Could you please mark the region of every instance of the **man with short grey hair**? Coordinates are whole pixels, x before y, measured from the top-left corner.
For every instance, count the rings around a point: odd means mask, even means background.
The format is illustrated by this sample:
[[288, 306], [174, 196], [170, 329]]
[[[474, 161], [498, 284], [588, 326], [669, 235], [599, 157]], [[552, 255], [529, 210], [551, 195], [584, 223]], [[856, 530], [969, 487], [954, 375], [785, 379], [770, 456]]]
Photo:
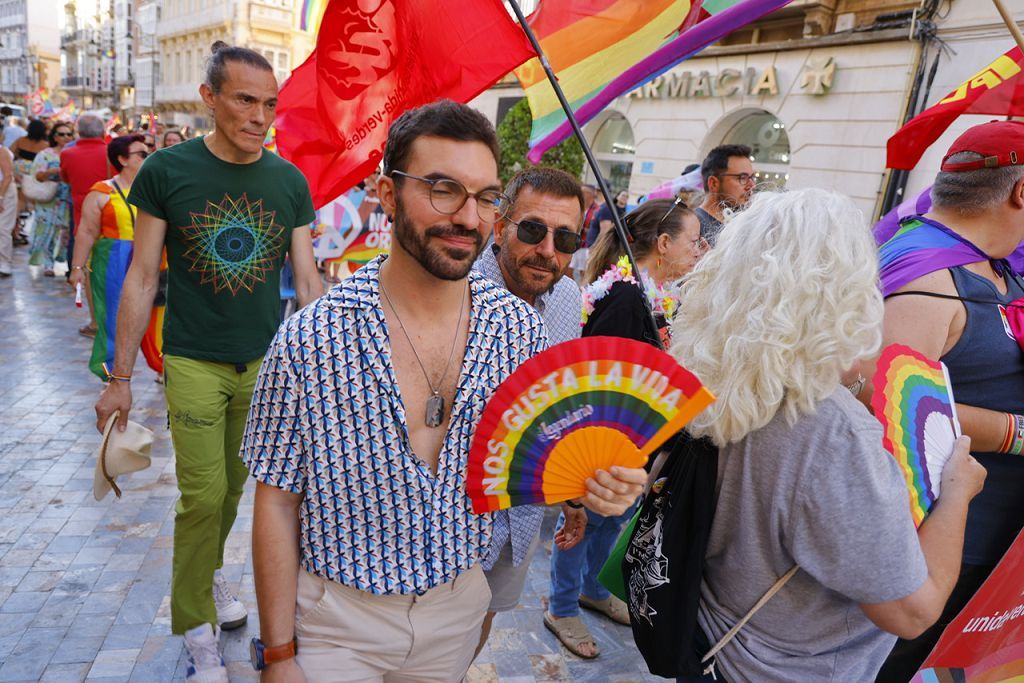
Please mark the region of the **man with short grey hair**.
[[[83, 203], [93, 185], [110, 177], [113, 173], [107, 158], [103, 121], [95, 115], [82, 114], [76, 124], [79, 135], [78, 141], [61, 151], [61, 178], [70, 185], [72, 200], [72, 228], [68, 246], [68, 254], [73, 254], [74, 238], [81, 216]], [[86, 278], [86, 300], [89, 306], [90, 316], [89, 324], [80, 328], [78, 333], [88, 337], [94, 337], [97, 329], [92, 304], [89, 279]]]
[[961, 571], [939, 622], [914, 641], [899, 640], [879, 674], [878, 681], [909, 681], [946, 627], [973, 596], [1024, 526], [1024, 507], [1020, 503], [1024, 482], [1024, 334], [1011, 310], [1024, 304], [1024, 282], [1006, 260], [1024, 239], [1024, 121], [995, 121], [970, 128], [949, 149], [932, 189], [933, 209], [926, 214], [903, 219], [900, 231], [881, 246], [881, 280], [885, 297], [884, 344], [904, 344], [947, 366], [963, 432], [972, 438], [972, 454], [988, 471], [984, 489], [970, 502]]

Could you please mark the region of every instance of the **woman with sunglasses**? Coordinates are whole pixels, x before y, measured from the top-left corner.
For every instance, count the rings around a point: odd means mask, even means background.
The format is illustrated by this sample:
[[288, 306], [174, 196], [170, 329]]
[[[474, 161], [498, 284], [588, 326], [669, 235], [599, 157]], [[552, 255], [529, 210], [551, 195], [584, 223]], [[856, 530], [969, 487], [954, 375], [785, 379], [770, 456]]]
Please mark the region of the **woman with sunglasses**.
[[[631, 247], [642, 275], [643, 289], [634, 276], [625, 255], [625, 248], [616, 230], [605, 231], [591, 249], [585, 279], [583, 336], [609, 335], [637, 339], [663, 348], [667, 343], [667, 328], [676, 300], [669, 290], [670, 284], [692, 270], [706, 249], [707, 244], [700, 235], [700, 225], [697, 216], [679, 200], [660, 199], [646, 202], [625, 216], [624, 221]], [[656, 328], [643, 299], [645, 294], [655, 315]]]
[[[108, 378], [104, 367], [112, 367], [114, 354], [115, 325], [121, 289], [131, 258], [134, 235], [135, 209], [127, 201], [131, 186], [148, 153], [143, 135], [131, 134], [113, 138], [107, 148], [107, 159], [117, 172], [112, 178], [95, 184], [83, 202], [82, 215], [76, 232], [69, 283], [72, 288], [84, 283], [88, 271], [97, 328], [89, 366], [91, 371], [103, 380]], [[150, 338], [156, 333], [151, 325], [141, 346], [151, 367], [160, 359], [146, 348], [157, 348]]]
[[[703, 252], [698, 218], [681, 202], [666, 199], [648, 201], [625, 216], [625, 222], [631, 238], [631, 246], [643, 275], [644, 289], [639, 286], [623, 256], [626, 251], [615, 230], [605, 231], [591, 249], [586, 276], [588, 284], [583, 293], [584, 321], [582, 336], [616, 336], [642, 341], [660, 348], [665, 346], [658, 328], [666, 328], [675, 300], [668, 294], [666, 285], [688, 273], [696, 264]], [[577, 656], [589, 659], [599, 655], [596, 642], [585, 625], [578, 619], [579, 607], [597, 611], [617, 623], [629, 624], [627, 606], [597, 581], [597, 575], [607, 559], [624, 523], [632, 516], [634, 507], [619, 516], [605, 517], [588, 512], [587, 526], [581, 543], [568, 550], [552, 547], [549, 609], [544, 622]], [[653, 323], [644, 294], [656, 312], [658, 327]]]
[[34, 157], [29, 172], [40, 182], [56, 182], [57, 190], [53, 199], [47, 202], [35, 201], [35, 220], [29, 260], [30, 266], [42, 267], [44, 276], [53, 277], [54, 260], [67, 261], [66, 249], [71, 217], [71, 198], [69, 185], [60, 178], [60, 155], [66, 144], [73, 139], [73, 129], [71, 124], [66, 122], [57, 122], [48, 135], [49, 146]]

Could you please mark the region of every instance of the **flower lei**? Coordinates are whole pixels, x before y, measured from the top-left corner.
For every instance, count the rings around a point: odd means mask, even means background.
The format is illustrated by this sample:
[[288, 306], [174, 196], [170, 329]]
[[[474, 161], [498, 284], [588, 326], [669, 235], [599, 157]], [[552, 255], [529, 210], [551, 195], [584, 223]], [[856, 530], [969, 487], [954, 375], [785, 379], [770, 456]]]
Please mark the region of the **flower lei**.
[[[583, 308], [581, 325], [585, 325], [589, 317], [593, 313], [596, 303], [608, 294], [613, 284], [620, 281], [638, 284], [633, 274], [631, 263], [624, 254], [616, 264], [604, 272], [601, 276], [582, 291]], [[666, 319], [671, 319], [677, 305], [677, 298], [663, 287], [656, 284], [654, 280], [647, 272], [642, 270], [641, 274], [645, 285], [645, 293], [651, 303], [654, 312], [662, 314]]]

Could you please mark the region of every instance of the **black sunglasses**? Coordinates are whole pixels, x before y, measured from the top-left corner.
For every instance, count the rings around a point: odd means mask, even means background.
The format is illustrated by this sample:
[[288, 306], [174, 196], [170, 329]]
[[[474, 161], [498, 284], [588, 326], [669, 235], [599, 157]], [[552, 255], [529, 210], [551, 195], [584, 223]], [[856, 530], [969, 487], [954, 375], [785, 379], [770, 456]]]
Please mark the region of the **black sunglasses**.
[[142, 159], [146, 159], [149, 156], [150, 152], [143, 150], [136, 151], [128, 152], [128, 156], [133, 155], [139, 155]]
[[553, 235], [553, 243], [556, 250], [566, 254], [573, 254], [582, 247], [582, 235], [565, 227], [552, 229], [542, 222], [529, 219], [525, 219], [517, 223], [510, 221], [517, 226], [517, 238], [526, 244], [535, 245], [541, 242], [550, 231]]

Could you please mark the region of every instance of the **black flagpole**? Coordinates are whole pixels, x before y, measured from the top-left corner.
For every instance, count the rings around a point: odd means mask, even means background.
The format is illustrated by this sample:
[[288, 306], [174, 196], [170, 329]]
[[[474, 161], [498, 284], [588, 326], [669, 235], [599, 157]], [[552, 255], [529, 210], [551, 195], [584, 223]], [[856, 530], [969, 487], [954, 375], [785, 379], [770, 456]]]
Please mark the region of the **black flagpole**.
[[[598, 164], [567, 99], [540, 44], [522, 12], [516, 0], [508, 0], [521, 26], [533, 47], [567, 118], [590, 166], [593, 171], [602, 194], [608, 206], [612, 208], [613, 225], [621, 241], [635, 277], [643, 290], [645, 290], [645, 284], [631, 247], [629, 238], [612, 196]], [[646, 294], [643, 298], [657, 330], [657, 323]]]

